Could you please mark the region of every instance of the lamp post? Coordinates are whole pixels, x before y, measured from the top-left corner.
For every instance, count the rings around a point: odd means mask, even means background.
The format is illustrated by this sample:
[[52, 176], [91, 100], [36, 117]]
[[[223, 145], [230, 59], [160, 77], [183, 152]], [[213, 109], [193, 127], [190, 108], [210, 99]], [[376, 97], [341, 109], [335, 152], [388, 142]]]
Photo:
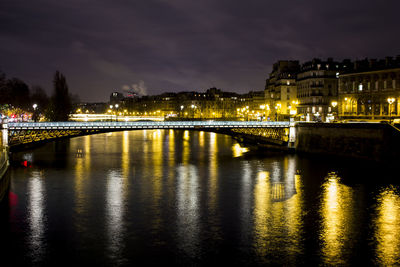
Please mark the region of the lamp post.
[[110, 107], [110, 108], [111, 122], [112, 120], [113, 111], [112, 108], [113, 110], [113, 105], [108, 106]]
[[118, 122], [118, 110], [119, 104], [115, 104], [116, 112], [116, 122]]
[[34, 103], [32, 107], [33, 107], [34, 110], [33, 115], [33, 119], [36, 123], [37, 119], [37, 115], [36, 110], [38, 105], [35, 103]]
[[336, 101], [332, 101], [331, 104], [332, 106], [333, 120], [335, 120], [336, 106], [337, 108], [338, 102]]
[[388, 100], [387, 101], [389, 104], [389, 123], [391, 123], [391, 105], [395, 102], [395, 98], [391, 97], [390, 97], [386, 99]]

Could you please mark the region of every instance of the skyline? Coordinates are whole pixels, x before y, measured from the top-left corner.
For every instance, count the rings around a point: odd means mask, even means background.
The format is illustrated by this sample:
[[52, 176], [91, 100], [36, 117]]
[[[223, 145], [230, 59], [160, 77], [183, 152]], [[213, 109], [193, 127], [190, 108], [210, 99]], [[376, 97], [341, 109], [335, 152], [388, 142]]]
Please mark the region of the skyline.
[[273, 64], [278, 60], [295, 60], [306, 61], [316, 57], [341, 59], [381, 58], [400, 54], [396, 45], [400, 40], [396, 33], [396, 11], [400, 6], [396, 1], [365, 3], [361, 1], [323, 3], [316, 1], [307, 1], [307, 5], [290, 5], [288, 1], [272, 2], [254, 1], [244, 4], [238, 1], [203, 1], [199, 3], [189, 3], [185, 1], [157, 1], [135, 2], [115, 1], [108, 3], [104, 1], [72, 1], [61, 3], [44, 0], [39, 2], [5, 1], [0, 4], [0, 70], [9, 77], [17, 77], [32, 85], [42, 85], [49, 94], [52, 90], [52, 76], [57, 69], [65, 74], [71, 93], [79, 95], [82, 101], [98, 102], [107, 100], [112, 91], [121, 91], [125, 88], [135, 88], [149, 94], [159, 94], [163, 92], [198, 91], [213, 87], [239, 93], [262, 90]]

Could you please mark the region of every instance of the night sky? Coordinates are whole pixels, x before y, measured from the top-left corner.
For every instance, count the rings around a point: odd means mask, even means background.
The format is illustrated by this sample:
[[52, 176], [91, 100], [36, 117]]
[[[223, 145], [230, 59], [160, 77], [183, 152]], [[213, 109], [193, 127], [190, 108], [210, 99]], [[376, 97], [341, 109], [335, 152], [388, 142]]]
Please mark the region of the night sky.
[[399, 0], [351, 1], [298, 0], [286, 1], [250, 0], [246, 1], [226, 0], [124, 0], [24, 0], [0, 0], [0, 70], [10, 77], [17, 77], [32, 85], [41, 85], [50, 93], [52, 89], [52, 78], [56, 70], [60, 70], [66, 77], [72, 93], [79, 94], [82, 101], [107, 101], [111, 92], [134, 88], [148, 94], [156, 94], [168, 91], [203, 91], [211, 87], [242, 93], [252, 90], [262, 90], [273, 63], [281, 59], [296, 59], [304, 61], [315, 57], [341, 59], [381, 58], [400, 54]]

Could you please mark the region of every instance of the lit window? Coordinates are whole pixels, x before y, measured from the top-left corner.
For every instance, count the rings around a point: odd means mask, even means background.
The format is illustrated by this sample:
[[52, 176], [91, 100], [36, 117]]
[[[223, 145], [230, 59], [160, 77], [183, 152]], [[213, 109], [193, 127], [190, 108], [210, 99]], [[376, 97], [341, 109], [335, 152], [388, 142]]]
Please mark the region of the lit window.
[[361, 91], [363, 90], [363, 86], [361, 82], [358, 87], [358, 90]]

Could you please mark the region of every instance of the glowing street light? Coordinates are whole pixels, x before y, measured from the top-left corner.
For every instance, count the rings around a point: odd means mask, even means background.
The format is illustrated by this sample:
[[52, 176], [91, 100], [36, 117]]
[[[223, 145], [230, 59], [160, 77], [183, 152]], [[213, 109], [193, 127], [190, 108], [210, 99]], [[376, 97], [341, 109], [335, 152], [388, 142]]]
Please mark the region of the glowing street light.
[[37, 119], [37, 116], [36, 109], [38, 105], [35, 103], [34, 103], [32, 107], [33, 107], [34, 110], [33, 115], [33, 119], [36, 123]]
[[387, 101], [389, 104], [389, 123], [391, 123], [391, 105], [395, 102], [395, 98], [391, 97], [390, 97], [386, 99], [388, 100]]

